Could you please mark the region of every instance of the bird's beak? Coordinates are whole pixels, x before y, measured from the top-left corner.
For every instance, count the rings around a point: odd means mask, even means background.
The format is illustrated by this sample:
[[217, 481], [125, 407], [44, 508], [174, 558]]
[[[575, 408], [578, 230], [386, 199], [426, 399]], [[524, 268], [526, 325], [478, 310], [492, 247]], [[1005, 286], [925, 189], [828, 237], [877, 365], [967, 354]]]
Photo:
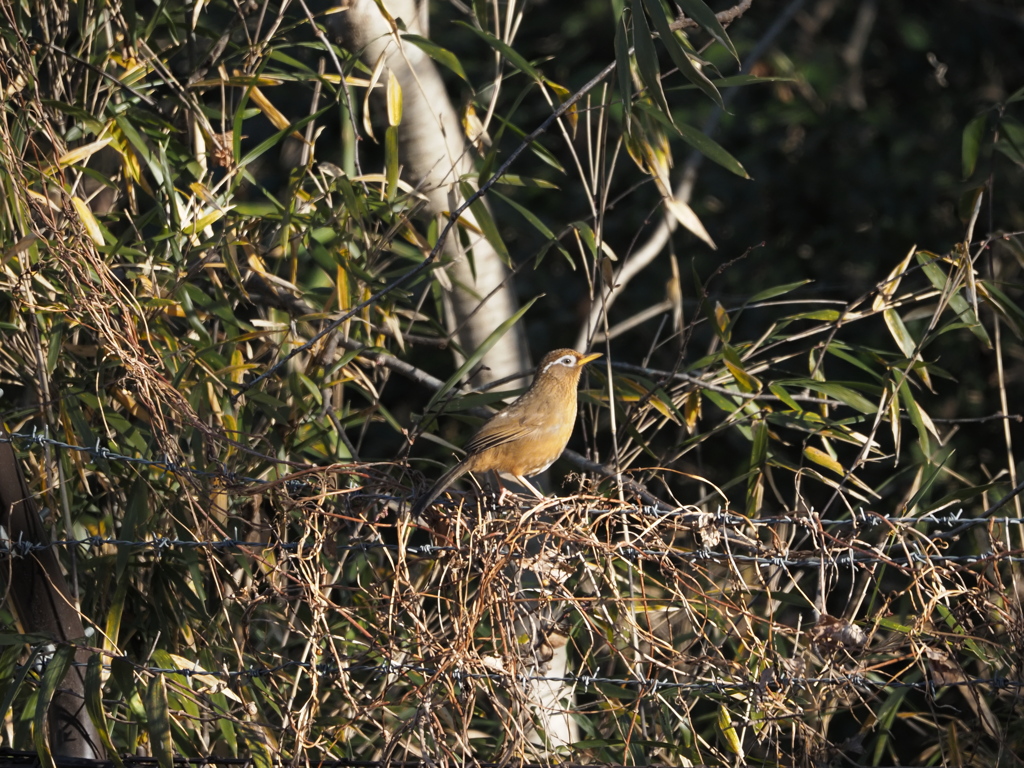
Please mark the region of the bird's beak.
[[603, 353], [592, 353], [579, 358], [577, 365], [581, 367], [594, 360], [601, 357]]

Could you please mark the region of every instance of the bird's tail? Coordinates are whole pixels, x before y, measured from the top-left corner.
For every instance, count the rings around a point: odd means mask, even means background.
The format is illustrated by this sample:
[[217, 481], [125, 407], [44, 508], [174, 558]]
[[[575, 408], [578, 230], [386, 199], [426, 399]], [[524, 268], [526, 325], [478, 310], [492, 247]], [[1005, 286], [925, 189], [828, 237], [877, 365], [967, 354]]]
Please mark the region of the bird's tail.
[[451, 468], [435, 482], [427, 492], [419, 498], [411, 509], [410, 515], [413, 520], [422, 515], [430, 505], [450, 484], [470, 470], [468, 461], [462, 461]]

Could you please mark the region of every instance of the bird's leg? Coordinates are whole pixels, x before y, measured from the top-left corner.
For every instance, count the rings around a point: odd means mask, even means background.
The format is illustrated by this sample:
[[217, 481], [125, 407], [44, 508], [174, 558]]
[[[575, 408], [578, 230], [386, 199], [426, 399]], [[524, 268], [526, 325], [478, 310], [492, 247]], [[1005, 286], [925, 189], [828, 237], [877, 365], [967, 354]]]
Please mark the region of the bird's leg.
[[545, 500], [546, 498], [533, 484], [528, 481], [526, 477], [522, 476], [516, 475], [516, 479], [521, 483], [527, 487], [539, 500]]

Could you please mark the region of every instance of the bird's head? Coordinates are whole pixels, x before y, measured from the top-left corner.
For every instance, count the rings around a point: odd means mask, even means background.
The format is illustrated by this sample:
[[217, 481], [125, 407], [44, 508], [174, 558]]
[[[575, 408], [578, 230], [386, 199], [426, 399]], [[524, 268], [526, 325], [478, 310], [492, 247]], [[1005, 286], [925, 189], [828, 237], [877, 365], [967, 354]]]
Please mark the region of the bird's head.
[[538, 366], [535, 382], [546, 379], [560, 381], [570, 381], [574, 383], [578, 380], [583, 366], [592, 361], [602, 356], [601, 353], [582, 354], [572, 349], [564, 348], [552, 351], [546, 354]]

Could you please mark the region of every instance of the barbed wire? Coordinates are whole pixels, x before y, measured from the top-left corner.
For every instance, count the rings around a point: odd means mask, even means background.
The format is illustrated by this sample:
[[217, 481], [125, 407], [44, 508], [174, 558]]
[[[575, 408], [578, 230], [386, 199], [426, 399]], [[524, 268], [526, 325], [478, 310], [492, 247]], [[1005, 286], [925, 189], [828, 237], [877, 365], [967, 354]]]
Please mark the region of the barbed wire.
[[[792, 558], [779, 555], [750, 555], [701, 549], [689, 550], [644, 548], [624, 543], [617, 544], [602, 554], [619, 556], [626, 560], [668, 558], [685, 562], [715, 564], [738, 563], [791, 568], [819, 567], [823, 565], [844, 566], [876, 564], [880, 565], [947, 564], [970, 565], [998, 562], [1017, 563], [1024, 562], [1024, 556], [1005, 551], [990, 550], [970, 555], [942, 555], [923, 552], [915, 545], [897, 542], [888, 545], [890, 549], [912, 547], [911, 551], [901, 555], [843, 553], [832, 556]], [[95, 536], [82, 539], [59, 540], [47, 543], [0, 541], [0, 555], [26, 556], [32, 552], [61, 546], [94, 548], [107, 545], [119, 548], [152, 550], [158, 553], [174, 549], [243, 550], [247, 549], [272, 550], [303, 554], [317, 551], [323, 547], [298, 541], [250, 541], [230, 539], [203, 541], [184, 540], [161, 537], [145, 540], [122, 540]], [[381, 550], [421, 557], [438, 557], [454, 554], [469, 555], [472, 551], [469, 547], [426, 544], [418, 545], [401, 545], [380, 541], [365, 541], [346, 544], [333, 544], [328, 547], [332, 552], [366, 552]], [[493, 554], [514, 559], [534, 559], [535, 554], [498, 547]], [[592, 546], [572, 541], [579, 549], [574, 553], [561, 553], [563, 558], [570, 559], [594, 550]], [[838, 545], [835, 550], [848, 549]]]
[[[970, 687], [989, 686], [998, 690], [1024, 690], [1024, 682], [1000, 676], [937, 681], [903, 681], [862, 673], [843, 673], [809, 677], [775, 673], [761, 676], [757, 680], [715, 677], [709, 680], [683, 681], [641, 677], [620, 678], [582, 674], [555, 676], [519, 673], [475, 672], [456, 667], [444, 669], [408, 663], [384, 662], [377, 664], [343, 665], [331, 662], [286, 661], [280, 664], [229, 671], [207, 670], [199, 668], [169, 668], [144, 665], [122, 656], [110, 660], [129, 664], [136, 672], [154, 675], [176, 675], [188, 678], [212, 678], [231, 681], [245, 678], [266, 679], [280, 672], [298, 669], [315, 674], [320, 679], [331, 679], [343, 674], [356, 675], [365, 673], [370, 679], [412, 673], [431, 680], [446, 680], [458, 684], [473, 680], [501, 683], [557, 683], [587, 689], [603, 685], [652, 691], [675, 690], [691, 693], [712, 693], [725, 694], [748, 691], [775, 692], [794, 687], [826, 686], [831, 687], [851, 687], [865, 691], [892, 688], [929, 690], [940, 687]], [[75, 661], [71, 666], [88, 667], [88, 663]], [[102, 664], [104, 671], [111, 671], [114, 664]]]
[[[919, 516], [885, 515], [861, 509], [844, 518], [820, 518], [812, 508], [799, 515], [777, 515], [769, 517], [753, 518], [721, 510], [711, 512], [685, 507], [665, 509], [650, 505], [619, 505], [612, 509], [602, 508], [579, 510], [592, 515], [619, 514], [624, 513], [663, 518], [680, 518], [685, 521], [723, 527], [772, 527], [786, 524], [829, 527], [848, 526], [863, 527], [925, 525], [940, 527], [996, 525], [1024, 525], [1024, 518], [1010, 517], [990, 517], [985, 512], [974, 518], [964, 517], [964, 509], [943, 515], [929, 513]], [[163, 470], [170, 473], [200, 478], [225, 480], [230, 484], [270, 485], [280, 482], [242, 475], [225, 469], [213, 471], [176, 463], [166, 459], [149, 459], [129, 455], [101, 446], [98, 439], [94, 447], [71, 444], [35, 432], [0, 434], [0, 442], [46, 445], [86, 454], [96, 459], [134, 464]], [[233, 546], [230, 539], [220, 542], [188, 542], [168, 539], [159, 546], [206, 547], [221, 548]], [[357, 492], [345, 494], [352, 500], [370, 500], [401, 503], [408, 501], [405, 497]], [[309, 482], [294, 480], [287, 484], [292, 491], [314, 490]], [[293, 546], [287, 543], [266, 543], [254, 542], [251, 546]], [[313, 464], [298, 469], [314, 470], [325, 469]], [[154, 546], [147, 543], [125, 543], [124, 546]], [[104, 542], [121, 546], [119, 539]], [[241, 546], [249, 543], [235, 542]], [[81, 545], [88, 540], [77, 541]]]
[[86, 454], [95, 459], [125, 463], [160, 469], [178, 475], [185, 475], [198, 478], [222, 478], [265, 485], [268, 481], [234, 474], [226, 470], [217, 472], [196, 468], [191, 466], [178, 464], [168, 459], [148, 459], [136, 456], [130, 456], [102, 446], [98, 437], [94, 447], [67, 443], [38, 433], [34, 430], [31, 434], [14, 432], [0, 435], [0, 441], [13, 444], [24, 443], [49, 446]]
[[[991, 517], [984, 513], [976, 517], [965, 517], [963, 509], [943, 515], [929, 513], [920, 516], [886, 515], [859, 509], [848, 517], [836, 518], [821, 518], [811, 509], [799, 515], [777, 515], [769, 517], [748, 517], [725, 511], [710, 512], [684, 507], [666, 509], [648, 505], [628, 506], [619, 505], [612, 509], [601, 508], [580, 510], [592, 515], [623, 513], [666, 518], [676, 517], [697, 522], [729, 527], [754, 526], [798, 525], [875, 527], [882, 525], [898, 526], [927, 524], [936, 526], [979, 525], [985, 524], [1024, 525], [1024, 517]], [[268, 485], [281, 482], [253, 477], [223, 469], [215, 471], [178, 464], [167, 459], [146, 459], [121, 453], [99, 444], [99, 437], [94, 446], [78, 445], [34, 432], [0, 433], [0, 442], [22, 442], [55, 447], [111, 462], [121, 462], [159, 469], [175, 474], [201, 478], [219, 478], [230, 484]], [[381, 494], [355, 494], [345, 494], [349, 499], [400, 503], [410, 501], [406, 498]], [[230, 541], [189, 543], [176, 540], [167, 540], [158, 546], [204, 547], [221, 548], [233, 546]], [[313, 487], [309, 482], [294, 480], [287, 483], [294, 492]], [[122, 543], [116, 539], [105, 542], [117, 546], [153, 546], [152, 543]], [[252, 546], [293, 546], [286, 543], [251, 543]], [[315, 470], [323, 468], [310, 464], [297, 469]], [[240, 542], [238, 546], [251, 546]], [[77, 543], [69, 540], [68, 545]]]

